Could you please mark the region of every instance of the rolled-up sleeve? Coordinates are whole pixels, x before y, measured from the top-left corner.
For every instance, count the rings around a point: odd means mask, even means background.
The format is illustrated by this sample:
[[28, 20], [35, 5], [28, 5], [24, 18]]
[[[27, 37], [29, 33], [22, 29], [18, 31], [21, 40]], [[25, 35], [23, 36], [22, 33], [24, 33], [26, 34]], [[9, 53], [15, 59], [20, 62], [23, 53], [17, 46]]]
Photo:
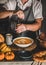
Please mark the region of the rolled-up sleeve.
[[42, 5], [40, 1], [34, 0], [33, 3], [33, 11], [34, 17], [35, 19], [42, 18], [43, 20], [42, 9]]
[[8, 0], [4, 5], [3, 7], [7, 10], [15, 10], [16, 8], [16, 1], [14, 0], [15, 1], [11, 0]]

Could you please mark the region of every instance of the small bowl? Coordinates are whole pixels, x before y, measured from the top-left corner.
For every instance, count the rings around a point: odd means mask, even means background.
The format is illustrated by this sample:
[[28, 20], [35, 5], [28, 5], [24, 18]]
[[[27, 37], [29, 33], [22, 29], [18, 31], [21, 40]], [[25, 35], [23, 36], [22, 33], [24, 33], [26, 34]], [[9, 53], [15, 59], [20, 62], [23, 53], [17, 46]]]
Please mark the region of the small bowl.
[[46, 34], [42, 32], [39, 37], [41, 40], [46, 40]]
[[40, 41], [40, 45], [44, 48], [46, 48], [46, 41], [42, 41], [41, 43]]
[[[26, 37], [20, 37], [13, 39], [13, 43], [18, 46], [21, 47], [23, 47], [24, 48], [29, 46], [33, 44], [34, 40], [32, 38]], [[25, 38], [31, 40], [31, 43], [25, 44], [20, 43], [19, 45], [19, 43], [15, 43], [16, 39], [17, 40], [23, 38]]]
[[40, 42], [40, 46], [43, 46], [41, 47], [46, 48], [46, 33], [42, 32], [39, 37], [38, 39]]

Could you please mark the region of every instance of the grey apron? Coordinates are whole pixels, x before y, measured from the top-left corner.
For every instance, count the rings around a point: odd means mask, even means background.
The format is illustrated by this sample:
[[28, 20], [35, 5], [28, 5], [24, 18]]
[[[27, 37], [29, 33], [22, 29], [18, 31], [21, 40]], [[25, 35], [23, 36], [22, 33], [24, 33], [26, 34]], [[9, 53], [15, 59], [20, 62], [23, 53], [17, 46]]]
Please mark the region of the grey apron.
[[[32, 6], [28, 8], [27, 8], [23, 11], [25, 15], [25, 16], [24, 20], [19, 20], [20, 22], [19, 23], [27, 24], [31, 24], [35, 23], [34, 17], [33, 13]], [[23, 38], [23, 36], [30, 37], [35, 39], [36, 37], [36, 32], [28, 31], [28, 30], [23, 32], [15, 35], [19, 36], [18, 37], [22, 36]], [[14, 23], [12, 21], [12, 28], [15, 27], [15, 21], [14, 19], [17, 17], [14, 16], [10, 19], [13, 19], [14, 20]], [[19, 10], [21, 10], [17, 5], [17, 10], [16, 8], [17, 12]], [[29, 12], [30, 9], [30, 14]], [[29, 16], [27, 15], [29, 14]], [[19, 19], [16, 20], [17, 21]], [[28, 16], [28, 19], [27, 17]]]

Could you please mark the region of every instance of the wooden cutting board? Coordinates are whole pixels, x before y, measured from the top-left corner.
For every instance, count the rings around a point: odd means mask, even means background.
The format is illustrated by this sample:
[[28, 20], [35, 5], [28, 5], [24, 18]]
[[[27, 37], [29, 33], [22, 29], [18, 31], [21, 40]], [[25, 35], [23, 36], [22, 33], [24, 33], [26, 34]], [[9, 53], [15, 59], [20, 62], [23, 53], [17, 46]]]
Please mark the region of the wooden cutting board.
[[34, 50], [37, 46], [35, 42], [30, 46], [25, 48], [23, 48], [19, 47], [13, 44], [14, 45], [10, 46], [13, 52], [14, 51], [22, 51], [20, 50], [30, 51]]

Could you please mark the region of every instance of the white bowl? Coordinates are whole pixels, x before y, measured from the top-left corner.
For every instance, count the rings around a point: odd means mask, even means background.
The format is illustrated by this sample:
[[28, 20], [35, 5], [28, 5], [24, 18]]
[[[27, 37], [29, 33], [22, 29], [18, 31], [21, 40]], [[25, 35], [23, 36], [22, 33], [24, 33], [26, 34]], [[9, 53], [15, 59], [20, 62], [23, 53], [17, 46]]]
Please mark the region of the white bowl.
[[[13, 43], [18, 46], [20, 47], [24, 47], [22, 48], [27, 47], [33, 44], [34, 40], [32, 38], [26, 37], [18, 37], [14, 39], [13, 39]], [[20, 44], [22, 43], [18, 44], [20, 43], [15, 43], [14, 41], [18, 39], [22, 39], [20, 38], [26, 38], [31, 40], [33, 42], [26, 44]]]

